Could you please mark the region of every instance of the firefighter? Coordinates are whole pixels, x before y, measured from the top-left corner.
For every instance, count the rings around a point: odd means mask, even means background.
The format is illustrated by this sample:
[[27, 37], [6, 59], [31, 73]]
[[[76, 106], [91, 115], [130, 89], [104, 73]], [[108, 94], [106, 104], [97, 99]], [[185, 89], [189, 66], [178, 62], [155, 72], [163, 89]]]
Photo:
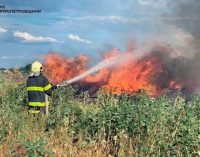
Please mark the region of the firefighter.
[[47, 78], [42, 74], [43, 68], [42, 64], [40, 62], [36, 61], [31, 65], [31, 73], [27, 81], [27, 89], [28, 95], [29, 107], [28, 109], [29, 113], [35, 113], [33, 114], [42, 113], [46, 114], [45, 113], [45, 95], [46, 93], [49, 97], [50, 96], [52, 95], [52, 91], [57, 88], [57, 86], [50, 83], [49, 82]]

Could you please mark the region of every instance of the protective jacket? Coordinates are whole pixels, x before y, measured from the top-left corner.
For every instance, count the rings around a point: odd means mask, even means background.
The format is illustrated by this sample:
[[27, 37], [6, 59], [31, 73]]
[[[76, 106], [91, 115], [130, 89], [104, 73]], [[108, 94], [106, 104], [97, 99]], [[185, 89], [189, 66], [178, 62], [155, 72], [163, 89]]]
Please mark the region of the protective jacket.
[[52, 92], [52, 84], [50, 84], [47, 78], [41, 74], [40, 74], [37, 76], [33, 75], [29, 76], [28, 80], [27, 81], [27, 90], [28, 94], [29, 108], [29, 112], [32, 113], [38, 113], [42, 110], [40, 109], [45, 107], [45, 94], [51, 96]]

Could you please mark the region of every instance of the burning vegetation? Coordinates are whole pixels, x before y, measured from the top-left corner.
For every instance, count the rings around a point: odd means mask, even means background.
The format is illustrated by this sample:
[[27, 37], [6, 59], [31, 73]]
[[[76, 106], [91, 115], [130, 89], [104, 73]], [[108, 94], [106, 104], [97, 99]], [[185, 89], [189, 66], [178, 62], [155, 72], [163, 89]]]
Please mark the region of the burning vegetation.
[[[152, 96], [159, 96], [163, 94], [166, 90], [184, 90], [188, 94], [195, 92], [198, 88], [199, 81], [197, 80], [196, 70], [199, 64], [198, 63], [197, 57], [189, 58], [181, 56], [174, 57], [174, 52], [171, 48], [163, 46], [164, 47], [156, 47], [152, 49], [147, 53], [141, 57], [137, 57], [136, 51], [132, 49], [129, 49], [125, 52], [121, 52], [117, 49], [114, 49], [109, 52], [105, 53], [104, 60], [111, 59], [117, 57], [123, 59], [124, 58], [123, 62], [114, 61], [115, 63], [109, 66], [106, 66], [105, 63], [101, 65], [96, 73], [89, 75], [75, 83], [78, 84], [81, 90], [88, 90], [90, 94], [94, 94], [99, 89], [104, 89], [113, 93], [118, 94], [126, 92], [127, 93], [132, 94], [142, 89], [148, 92]], [[63, 81], [68, 80], [76, 76], [85, 72], [90, 68], [88, 67], [89, 57], [81, 55], [77, 57], [71, 58], [66, 57], [58, 54], [53, 53], [45, 56], [45, 72], [48, 78], [54, 83], [59, 83]]]

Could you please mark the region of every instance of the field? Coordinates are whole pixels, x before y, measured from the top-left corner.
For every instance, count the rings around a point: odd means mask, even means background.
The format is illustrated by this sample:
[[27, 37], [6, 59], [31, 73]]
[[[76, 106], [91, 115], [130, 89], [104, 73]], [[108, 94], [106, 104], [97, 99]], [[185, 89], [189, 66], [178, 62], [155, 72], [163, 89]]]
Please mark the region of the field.
[[5, 157], [19, 157], [24, 156], [37, 157], [42, 156], [49, 157], [53, 156], [58, 157], [103, 157], [112, 156], [129, 157], [196, 157], [200, 155], [200, 94], [194, 95], [190, 101], [185, 101], [184, 97], [178, 92], [169, 97], [165, 95], [155, 99], [151, 98], [143, 91], [129, 97], [126, 93], [120, 95], [116, 95], [99, 90], [97, 98], [93, 99], [89, 97], [87, 92], [82, 93], [78, 98], [75, 95], [76, 90], [70, 86], [61, 88], [56, 91], [50, 99], [50, 112], [48, 116], [40, 115], [34, 116], [27, 113], [27, 100], [26, 89], [24, 83], [27, 77], [19, 71], [11, 71], [13, 72], [0, 73], [0, 113], [1, 117], [0, 126], [0, 156]]

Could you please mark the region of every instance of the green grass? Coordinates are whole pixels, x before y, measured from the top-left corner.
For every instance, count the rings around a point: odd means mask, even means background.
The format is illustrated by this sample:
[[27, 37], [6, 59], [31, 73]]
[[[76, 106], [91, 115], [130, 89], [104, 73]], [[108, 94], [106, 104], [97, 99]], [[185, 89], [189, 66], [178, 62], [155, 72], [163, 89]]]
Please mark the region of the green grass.
[[99, 91], [96, 100], [90, 101], [86, 93], [82, 93], [82, 100], [74, 97], [75, 90], [71, 87], [61, 88], [56, 91], [50, 99], [50, 111], [49, 116], [45, 116], [39, 115], [35, 117], [27, 113], [27, 97], [25, 87], [18, 80], [10, 79], [10, 81], [7, 80], [5, 74], [1, 74], [0, 79], [0, 113], [1, 117], [0, 126], [0, 154], [7, 157], [18, 156], [54, 156], [58, 157], [65, 156], [69, 157], [94, 156], [101, 157], [106, 156], [139, 157], [148, 156], [155, 157], [159, 156], [180, 157], [189, 157], [198, 156], [200, 143], [200, 94], [195, 95], [190, 102], [186, 103], [181, 94], [177, 93], [175, 98], [171, 99], [165, 96], [155, 99], [151, 99], [146, 93], [142, 93], [132, 96], [128, 96], [124, 94], [117, 96], [103, 91]]

